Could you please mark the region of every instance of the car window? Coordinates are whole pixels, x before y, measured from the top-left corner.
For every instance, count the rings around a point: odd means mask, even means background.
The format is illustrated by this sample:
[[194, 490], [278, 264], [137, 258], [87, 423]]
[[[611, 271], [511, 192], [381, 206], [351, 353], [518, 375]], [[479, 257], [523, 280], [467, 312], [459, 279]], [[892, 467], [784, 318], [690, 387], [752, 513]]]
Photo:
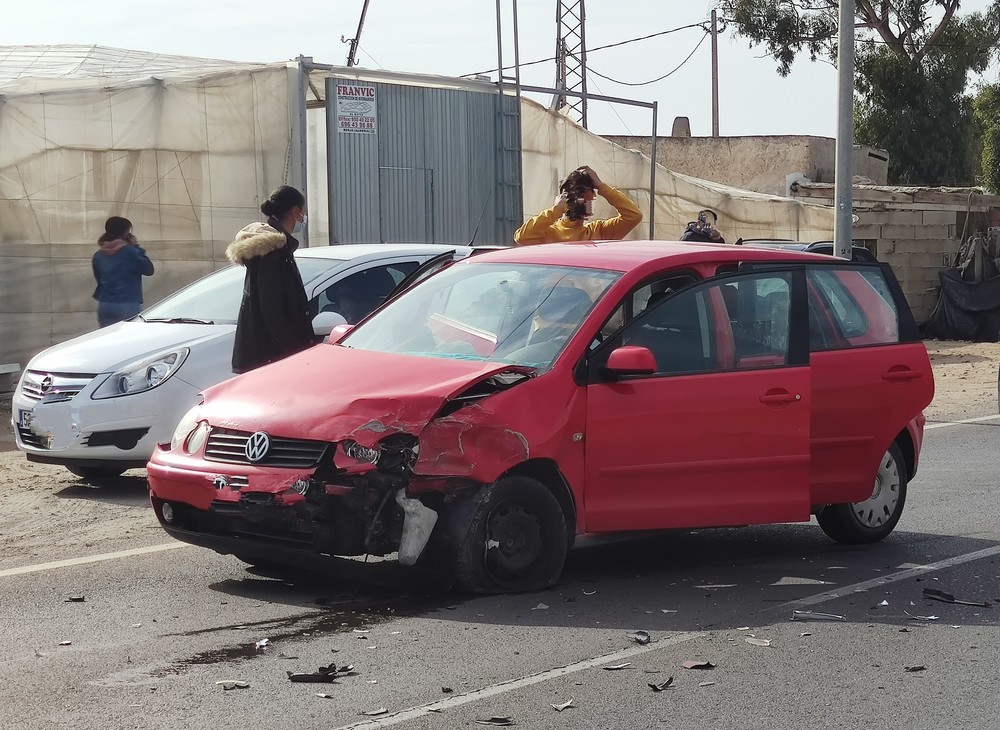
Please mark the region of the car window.
[[361, 326], [351, 331], [341, 342], [344, 346], [383, 352], [455, 359], [488, 360], [542, 368], [550, 366], [568, 342], [586, 320], [594, 305], [620, 276], [620, 272], [547, 265], [480, 263], [468, 260], [448, 268], [395, 298]]
[[807, 275], [810, 291], [810, 347], [813, 351], [882, 344], [899, 343], [899, 319], [893, 296], [881, 268], [867, 267], [851, 269], [838, 267], [809, 268]]
[[[231, 266], [213, 273], [193, 283], [142, 312], [143, 319], [184, 319], [210, 321], [219, 324], [235, 324], [239, 313], [246, 269], [242, 266]], [[325, 274], [343, 261], [337, 259], [304, 257], [295, 260], [306, 285]]]
[[657, 361], [657, 374], [693, 374], [729, 370], [784, 366], [788, 363], [791, 290], [791, 274], [787, 272], [768, 272], [731, 277], [692, 287], [652, 306], [623, 329], [604, 352], [621, 345], [635, 345], [649, 348]]
[[384, 302], [386, 298], [406, 276], [419, 265], [415, 260], [371, 267], [348, 276], [334, 283], [319, 293], [318, 297], [311, 303], [314, 311], [325, 312], [330, 311], [340, 313], [349, 324], [356, 324]]
[[591, 344], [591, 350], [616, 332], [625, 324], [652, 305], [697, 281], [698, 277], [692, 273], [674, 273], [663, 275], [645, 283], [629, 292], [602, 326], [597, 336]]

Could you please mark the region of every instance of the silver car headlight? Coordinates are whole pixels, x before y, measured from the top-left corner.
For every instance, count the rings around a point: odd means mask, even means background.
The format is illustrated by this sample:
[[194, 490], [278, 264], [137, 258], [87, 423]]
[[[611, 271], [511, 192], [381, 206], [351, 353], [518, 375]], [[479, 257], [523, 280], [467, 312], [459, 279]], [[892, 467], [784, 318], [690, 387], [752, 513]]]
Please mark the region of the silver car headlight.
[[201, 405], [200, 404], [191, 408], [180, 420], [174, 430], [171, 440], [171, 450], [176, 449], [187, 442], [189, 435], [199, 427]]
[[182, 347], [155, 355], [126, 365], [107, 378], [93, 393], [92, 398], [97, 399], [113, 398], [148, 391], [163, 383], [179, 369], [190, 352], [188, 348]]

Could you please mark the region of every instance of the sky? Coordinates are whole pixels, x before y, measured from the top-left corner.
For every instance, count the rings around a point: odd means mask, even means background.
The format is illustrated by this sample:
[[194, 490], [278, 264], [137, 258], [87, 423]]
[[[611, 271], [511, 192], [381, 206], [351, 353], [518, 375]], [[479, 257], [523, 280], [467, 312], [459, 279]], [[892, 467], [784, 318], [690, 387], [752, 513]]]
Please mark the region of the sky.
[[[128, 0], [33, 0], [29, 2], [4, 1], [0, 45], [83, 44], [242, 61], [280, 62], [305, 55], [320, 63], [345, 64], [349, 46], [340, 40], [355, 35], [363, 0]], [[659, 104], [658, 134], [668, 135], [675, 116], [688, 116], [693, 136], [711, 135], [711, 43], [700, 28], [692, 28], [603, 50], [595, 48], [706, 21], [717, 0], [586, 0], [589, 80], [590, 92]], [[458, 76], [497, 68], [496, 0], [370, 0], [357, 65], [378, 69]], [[789, 77], [779, 77], [774, 60], [729, 30], [719, 36], [720, 133], [724, 136], [800, 134], [834, 137], [836, 126], [836, 70], [828, 63], [798, 58]], [[518, 0], [519, 51], [522, 63], [553, 57], [556, 37], [555, 0]], [[598, 134], [650, 134], [651, 110], [591, 101], [588, 128]], [[555, 83], [555, 65], [552, 61], [522, 68], [522, 83], [550, 87]], [[513, 62], [512, 0], [504, 0], [504, 64]], [[961, 13], [984, 9], [991, 0], [964, 0]], [[986, 80], [997, 81], [1000, 73], [994, 65]], [[666, 79], [650, 84], [643, 83], [674, 71]]]

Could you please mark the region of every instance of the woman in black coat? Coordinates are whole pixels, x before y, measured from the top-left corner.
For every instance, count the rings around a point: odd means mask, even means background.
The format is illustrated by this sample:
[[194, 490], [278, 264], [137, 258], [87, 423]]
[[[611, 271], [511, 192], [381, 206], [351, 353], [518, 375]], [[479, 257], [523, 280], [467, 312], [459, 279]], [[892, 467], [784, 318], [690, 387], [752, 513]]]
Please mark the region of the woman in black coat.
[[244, 290], [237, 325], [232, 362], [233, 373], [242, 373], [278, 360], [311, 346], [315, 341], [305, 289], [293, 255], [300, 242], [290, 234], [306, 222], [305, 199], [301, 192], [291, 186], [281, 186], [261, 206], [262, 213], [267, 216], [267, 223], [255, 222], [242, 229], [226, 250], [227, 258], [232, 262], [246, 267]]

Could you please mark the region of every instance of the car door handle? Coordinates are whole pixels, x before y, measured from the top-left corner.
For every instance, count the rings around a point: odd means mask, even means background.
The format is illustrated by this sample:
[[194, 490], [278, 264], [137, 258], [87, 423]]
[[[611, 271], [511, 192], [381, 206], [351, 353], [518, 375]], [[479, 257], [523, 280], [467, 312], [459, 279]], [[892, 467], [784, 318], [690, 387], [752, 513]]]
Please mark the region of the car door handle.
[[898, 369], [892, 368], [881, 375], [883, 379], [892, 382], [902, 382], [916, 379], [921, 377], [921, 372], [906, 368], [900, 368]]
[[761, 403], [770, 405], [770, 404], [793, 403], [801, 400], [801, 395], [791, 393], [781, 390], [770, 390], [759, 398]]

